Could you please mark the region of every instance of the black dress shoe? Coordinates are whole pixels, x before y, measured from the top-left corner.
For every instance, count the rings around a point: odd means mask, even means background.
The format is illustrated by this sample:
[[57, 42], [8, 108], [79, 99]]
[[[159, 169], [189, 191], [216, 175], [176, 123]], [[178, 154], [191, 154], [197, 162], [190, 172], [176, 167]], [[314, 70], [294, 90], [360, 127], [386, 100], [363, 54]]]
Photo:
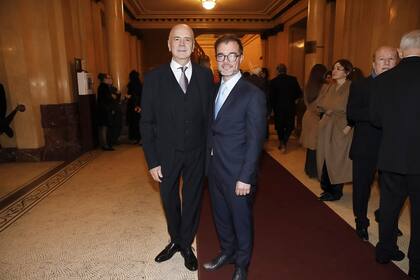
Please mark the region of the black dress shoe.
[[180, 246], [172, 242], [166, 246], [164, 250], [163, 250], [156, 256], [155, 261], [158, 262], [162, 262], [170, 259], [176, 252], [180, 251]]
[[230, 256], [225, 254], [221, 254], [209, 262], [206, 263], [202, 266], [208, 271], [212, 271], [216, 270], [221, 267], [225, 265], [230, 263], [231, 265], [233, 262], [233, 258]]
[[387, 256], [386, 254], [382, 255], [377, 253], [376, 256], [376, 261], [381, 264], [386, 264], [390, 262], [391, 260], [394, 261], [400, 261], [404, 259], [405, 258], [405, 254], [402, 251], [398, 250], [397, 251], [390, 255], [388, 254]]
[[190, 248], [181, 250], [181, 254], [184, 258], [184, 263], [185, 267], [191, 271], [196, 271], [198, 267], [198, 262], [196, 257], [192, 250], [191, 246]]
[[369, 236], [368, 234], [367, 227], [357, 227], [356, 225], [356, 233], [358, 237], [364, 241], [369, 241]]
[[246, 280], [247, 278], [247, 272], [245, 268], [237, 267], [235, 267], [235, 269], [232, 280]]
[[331, 193], [328, 193], [328, 192], [323, 195], [319, 197], [319, 200], [324, 201], [335, 201], [340, 200], [341, 196], [342, 195], [335, 195]]

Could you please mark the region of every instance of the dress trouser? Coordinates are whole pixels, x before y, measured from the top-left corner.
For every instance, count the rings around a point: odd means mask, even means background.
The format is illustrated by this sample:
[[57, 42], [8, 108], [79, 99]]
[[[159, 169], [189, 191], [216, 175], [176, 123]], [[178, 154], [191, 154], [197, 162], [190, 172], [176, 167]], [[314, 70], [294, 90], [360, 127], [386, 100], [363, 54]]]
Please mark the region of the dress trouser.
[[380, 256], [388, 256], [393, 254], [398, 248], [396, 230], [397, 232], [399, 214], [408, 196], [411, 204], [411, 226], [410, 243], [408, 252], [408, 256], [410, 260], [410, 265], [415, 265], [420, 267], [420, 174], [412, 175], [404, 175], [390, 172], [382, 171], [380, 175], [380, 184], [381, 188], [380, 205], [379, 241], [376, 247], [376, 254]]
[[367, 217], [368, 204], [371, 192], [371, 186], [373, 182], [376, 169], [376, 160], [373, 156], [372, 158], [352, 158], [353, 170], [353, 212], [356, 219], [356, 225], [359, 227], [364, 228], [368, 227], [370, 223]]
[[221, 247], [221, 252], [229, 256], [233, 255], [235, 259], [235, 265], [243, 268], [247, 268], [250, 262], [253, 245], [253, 225], [252, 206], [256, 188], [255, 186], [251, 186], [251, 191], [249, 195], [243, 196], [236, 196], [235, 191], [236, 185], [227, 185], [222, 182], [216, 172], [210, 158], [210, 164], [208, 178], [214, 219]]
[[283, 110], [285, 111], [281, 111], [275, 112], [274, 118], [275, 122], [275, 126], [278, 136], [278, 138], [281, 144], [286, 145], [290, 136], [293, 131], [295, 127], [295, 112], [293, 112], [287, 110]]
[[321, 188], [324, 192], [332, 194], [333, 196], [337, 198], [341, 198], [343, 194], [343, 184], [331, 184], [328, 172], [325, 161], [324, 160], [322, 171], [320, 183], [321, 183]]
[[[198, 227], [202, 194], [204, 174], [204, 164], [205, 160], [204, 153], [204, 148], [200, 148], [192, 151], [185, 152], [179, 151], [175, 151], [175, 156], [170, 174], [165, 174], [165, 170], [162, 170], [163, 174], [163, 178], [160, 184], [160, 192], [168, 227], [168, 231], [172, 242], [179, 244], [181, 248], [186, 249], [190, 247], [196, 234]], [[180, 178], [182, 178], [182, 189], [180, 192]]]
[[305, 168], [305, 173], [311, 178], [316, 178], [318, 177], [317, 172], [316, 152], [316, 150], [308, 149], [307, 149], [306, 153]]

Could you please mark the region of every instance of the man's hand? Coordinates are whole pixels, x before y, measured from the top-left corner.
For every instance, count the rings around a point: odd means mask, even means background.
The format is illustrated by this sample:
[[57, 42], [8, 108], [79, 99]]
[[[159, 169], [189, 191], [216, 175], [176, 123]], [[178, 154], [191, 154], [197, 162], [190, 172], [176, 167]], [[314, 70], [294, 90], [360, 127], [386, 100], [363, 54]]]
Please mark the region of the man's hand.
[[162, 181], [163, 176], [161, 170], [161, 166], [157, 166], [157, 167], [150, 169], [149, 171], [154, 181], [155, 180], [157, 182], [161, 183]]
[[250, 192], [251, 185], [249, 184], [244, 183], [240, 181], [237, 181], [236, 185], [236, 189], [235, 191], [236, 195], [241, 196], [243, 196], [249, 194]]

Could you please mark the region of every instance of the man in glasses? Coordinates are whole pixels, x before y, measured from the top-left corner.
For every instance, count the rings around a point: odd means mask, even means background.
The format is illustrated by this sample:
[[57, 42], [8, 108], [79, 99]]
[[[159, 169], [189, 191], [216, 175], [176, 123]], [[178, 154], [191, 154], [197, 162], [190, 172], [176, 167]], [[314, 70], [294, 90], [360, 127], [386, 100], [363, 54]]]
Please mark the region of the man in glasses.
[[218, 68], [222, 78], [214, 104], [214, 108], [209, 132], [208, 147], [209, 162], [208, 169], [209, 189], [213, 206], [213, 212], [216, 228], [219, 236], [221, 251], [217, 257], [204, 265], [205, 270], [213, 271], [228, 263], [235, 263], [234, 280], [247, 279], [247, 270], [251, 256], [253, 239], [252, 202], [256, 187], [256, 179], [258, 160], [262, 149], [266, 127], [266, 99], [264, 93], [242, 77], [239, 68], [243, 58], [243, 48], [241, 40], [233, 35], [224, 35], [215, 42], [216, 57]]
[[[155, 181], [160, 183], [160, 193], [171, 241], [155, 258], [155, 262], [162, 262], [170, 259], [176, 252], [180, 251], [185, 261], [185, 266], [191, 271], [197, 270], [197, 260], [192, 250], [191, 246], [197, 230], [205, 166], [206, 136], [212, 99], [211, 95], [213, 88], [211, 71], [190, 61], [190, 57], [194, 47], [194, 36], [193, 31], [188, 25], [178, 24], [171, 29], [168, 40], [168, 47], [173, 56], [171, 62], [158, 67], [145, 75], [142, 100], [141, 133], [143, 137], [143, 147], [150, 174]], [[183, 183], [180, 197], [179, 183], [181, 178]]]

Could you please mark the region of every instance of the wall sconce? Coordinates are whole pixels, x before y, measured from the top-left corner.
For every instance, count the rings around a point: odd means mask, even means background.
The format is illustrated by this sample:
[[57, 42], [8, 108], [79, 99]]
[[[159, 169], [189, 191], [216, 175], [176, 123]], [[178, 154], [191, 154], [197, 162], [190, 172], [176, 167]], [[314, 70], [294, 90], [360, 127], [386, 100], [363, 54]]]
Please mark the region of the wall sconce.
[[203, 8], [204, 8], [208, 10], [210, 10], [214, 8], [216, 4], [216, 0], [202, 0], [202, 4]]

